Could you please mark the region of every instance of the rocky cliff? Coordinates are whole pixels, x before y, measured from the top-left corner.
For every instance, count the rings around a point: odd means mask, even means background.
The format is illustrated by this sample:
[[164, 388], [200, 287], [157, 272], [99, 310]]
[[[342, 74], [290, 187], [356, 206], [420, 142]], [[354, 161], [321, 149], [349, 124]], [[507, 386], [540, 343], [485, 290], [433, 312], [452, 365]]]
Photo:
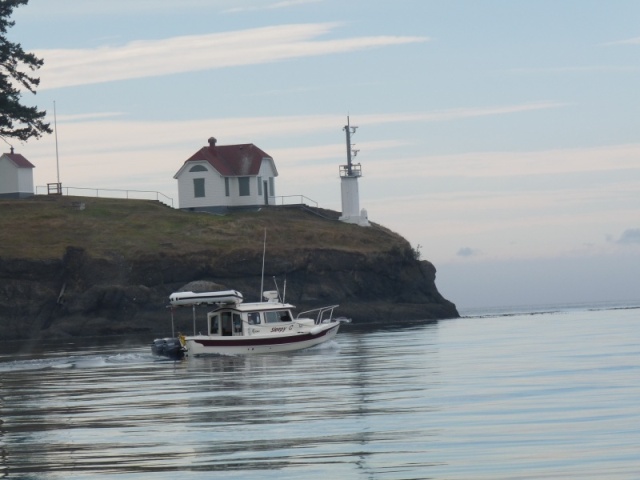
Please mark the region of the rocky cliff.
[[[265, 289], [274, 289], [274, 278], [282, 293], [286, 279], [286, 300], [303, 309], [339, 303], [338, 315], [349, 317], [356, 323], [441, 319], [459, 316], [455, 306], [440, 295], [435, 284], [436, 269], [429, 261], [419, 260], [417, 252], [402, 237], [379, 226], [364, 228], [338, 222], [311, 213], [297, 210], [257, 212], [227, 216], [223, 219], [153, 206], [152, 214], [132, 215], [138, 204], [129, 200], [125, 215], [110, 211], [109, 203], [86, 200], [97, 214], [76, 213], [68, 201], [58, 200], [52, 214], [43, 214], [41, 209], [34, 210], [34, 222], [29, 216], [8, 214], [0, 218], [0, 241], [14, 245], [0, 253], [0, 338], [7, 340], [24, 338], [147, 333], [151, 336], [170, 334], [170, 317], [167, 308], [169, 294], [180, 289], [232, 288], [241, 291], [248, 302], [259, 300], [263, 257], [263, 229], [269, 230], [264, 268]], [[177, 327], [189, 331], [192, 311], [185, 309], [176, 316]], [[130, 237], [119, 231], [121, 222], [135, 223]], [[66, 233], [47, 233], [51, 220]], [[163, 214], [173, 218], [171, 227], [159, 226]], [[0, 202], [0, 215], [18, 203]], [[22, 227], [40, 232], [23, 235]], [[249, 235], [253, 240], [240, 241]]]

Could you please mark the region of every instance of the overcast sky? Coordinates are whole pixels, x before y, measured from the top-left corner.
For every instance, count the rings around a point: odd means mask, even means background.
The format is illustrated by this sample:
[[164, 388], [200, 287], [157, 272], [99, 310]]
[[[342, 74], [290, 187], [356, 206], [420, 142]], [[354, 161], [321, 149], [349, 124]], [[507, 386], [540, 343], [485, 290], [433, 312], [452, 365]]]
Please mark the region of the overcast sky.
[[[177, 202], [175, 174], [184, 161], [215, 135], [219, 144], [254, 143], [273, 157], [279, 170], [276, 195], [305, 195], [326, 208], [341, 210], [339, 168], [346, 158], [343, 127], [348, 114], [358, 129], [354, 139], [362, 167], [360, 202], [372, 220], [398, 232], [438, 268], [437, 286], [464, 311], [470, 307], [603, 301], [640, 301], [640, 3], [636, 0], [282, 0], [34, 0], [16, 10], [9, 38], [45, 59], [38, 95], [25, 95], [25, 101], [48, 110], [51, 123], [55, 101], [62, 186], [160, 191]], [[34, 177], [38, 187], [57, 180], [54, 135], [14, 147], [36, 165]]]

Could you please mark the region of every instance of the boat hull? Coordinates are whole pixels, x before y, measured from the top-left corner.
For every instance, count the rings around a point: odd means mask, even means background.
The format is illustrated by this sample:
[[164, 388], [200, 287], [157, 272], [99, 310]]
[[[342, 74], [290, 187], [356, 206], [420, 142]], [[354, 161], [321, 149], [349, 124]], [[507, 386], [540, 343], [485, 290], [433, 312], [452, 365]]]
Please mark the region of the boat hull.
[[212, 336], [197, 336], [185, 337], [184, 341], [186, 346], [187, 354], [195, 356], [214, 354], [228, 355], [273, 353], [293, 351], [314, 347], [334, 338], [338, 331], [340, 323], [331, 323], [318, 332], [299, 332], [288, 335], [277, 336], [271, 335], [226, 337]]

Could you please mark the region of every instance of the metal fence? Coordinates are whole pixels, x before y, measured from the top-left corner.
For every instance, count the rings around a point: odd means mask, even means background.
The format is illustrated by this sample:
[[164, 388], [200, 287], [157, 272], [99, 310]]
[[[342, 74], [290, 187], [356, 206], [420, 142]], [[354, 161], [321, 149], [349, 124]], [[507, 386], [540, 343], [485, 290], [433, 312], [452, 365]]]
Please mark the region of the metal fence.
[[[64, 187], [60, 184], [50, 184], [46, 186], [36, 186], [36, 194], [50, 194], [54, 194], [70, 196], [87, 196], [107, 198], [140, 199], [138, 200], [155, 200], [165, 204], [173, 208], [173, 198], [167, 196], [160, 192], [155, 191], [135, 190], [112, 189], [81, 187]], [[57, 186], [52, 189], [51, 185]]]
[[319, 203], [303, 195], [289, 195], [287, 196], [275, 196], [275, 205], [285, 205], [306, 204], [310, 204], [317, 208]]
[[[82, 187], [67, 187], [57, 183], [41, 186], [36, 186], [36, 194], [51, 195], [82, 196], [109, 198], [138, 199], [155, 200], [174, 208], [173, 198], [167, 196], [160, 192], [153, 191], [122, 189], [113, 189]], [[318, 202], [304, 195], [300, 195], [275, 196], [275, 205], [298, 205], [302, 204], [312, 206], [318, 208]]]

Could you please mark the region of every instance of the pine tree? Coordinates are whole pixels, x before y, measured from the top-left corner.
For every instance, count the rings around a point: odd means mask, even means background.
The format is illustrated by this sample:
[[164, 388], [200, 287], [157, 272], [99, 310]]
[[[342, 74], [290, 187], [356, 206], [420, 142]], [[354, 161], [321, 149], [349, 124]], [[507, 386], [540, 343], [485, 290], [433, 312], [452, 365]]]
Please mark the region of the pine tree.
[[0, 137], [12, 137], [24, 141], [32, 137], [39, 138], [45, 133], [53, 132], [48, 124], [43, 121], [46, 114], [44, 110], [40, 111], [35, 107], [28, 107], [21, 104], [21, 89], [35, 94], [40, 81], [40, 79], [28, 74], [38, 69], [43, 65], [43, 60], [39, 59], [33, 54], [25, 52], [19, 44], [8, 41], [6, 37], [7, 30], [16, 23], [10, 20], [11, 15], [16, 7], [27, 4], [29, 0], [0, 0]]

